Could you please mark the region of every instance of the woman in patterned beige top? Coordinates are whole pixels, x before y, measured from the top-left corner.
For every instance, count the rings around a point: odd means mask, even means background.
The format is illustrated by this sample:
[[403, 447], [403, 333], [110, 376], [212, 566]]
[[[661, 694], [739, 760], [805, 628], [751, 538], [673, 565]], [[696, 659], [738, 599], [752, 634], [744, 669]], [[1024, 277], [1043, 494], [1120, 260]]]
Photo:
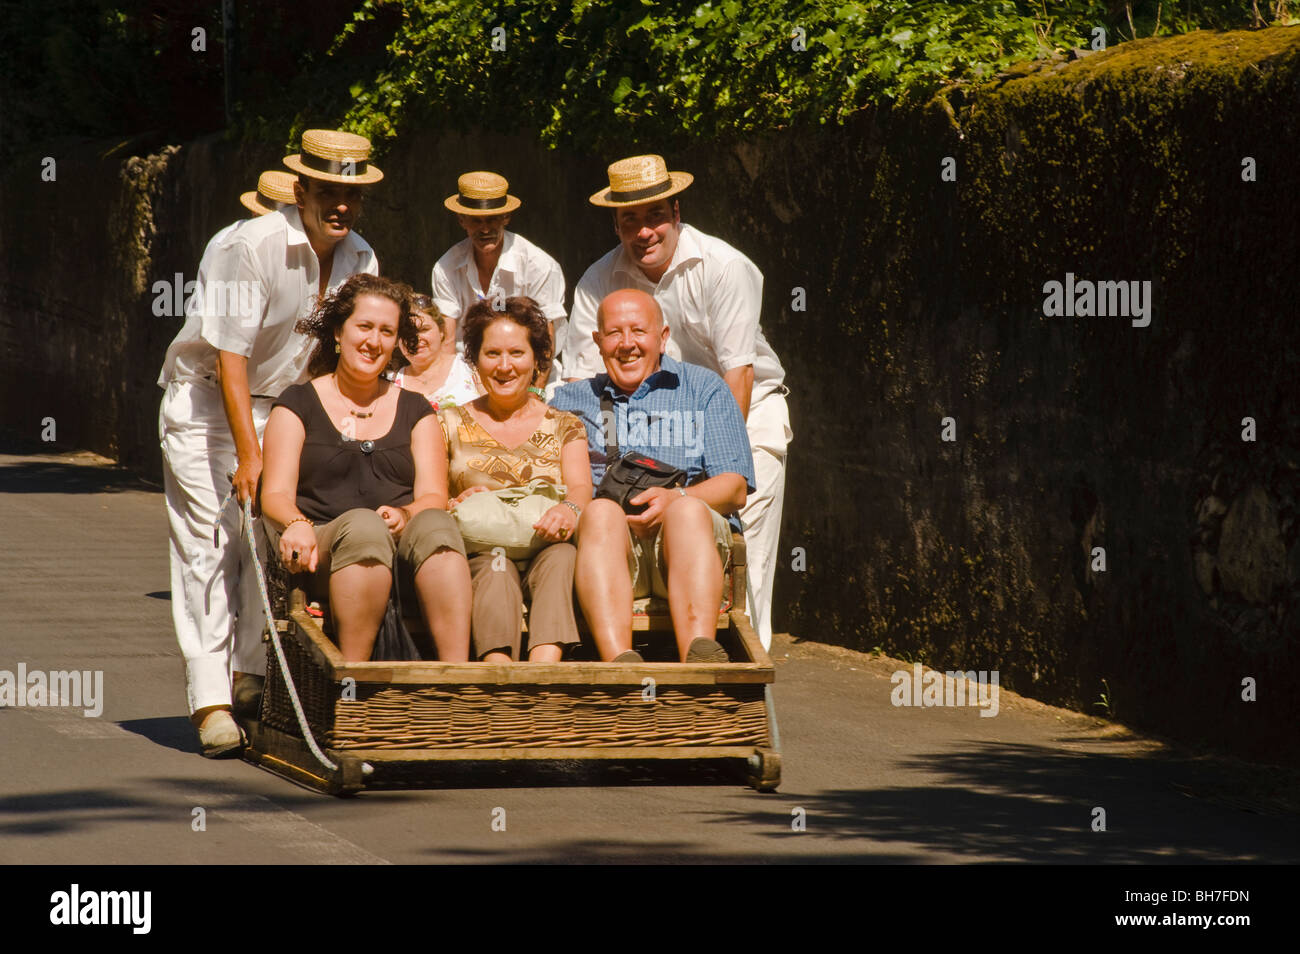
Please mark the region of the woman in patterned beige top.
[[585, 427], [574, 415], [549, 407], [528, 390], [538, 372], [545, 376], [552, 358], [548, 321], [531, 297], [507, 298], [504, 310], [495, 312], [487, 301], [474, 306], [464, 316], [465, 357], [474, 364], [486, 394], [465, 405], [441, 409], [439, 414], [448, 448], [448, 482], [452, 508], [475, 492], [521, 486], [536, 478], [566, 486], [566, 498], [546, 512], [533, 528], [550, 544], [524, 564], [522, 581], [515, 564], [490, 552], [469, 555], [473, 586], [472, 640], [475, 657], [488, 662], [508, 662], [520, 658], [522, 608], [525, 595], [531, 598], [527, 652], [529, 661], [553, 662], [561, 659], [564, 646], [579, 642], [572, 598], [576, 551], [572, 541], [582, 509], [593, 499]]

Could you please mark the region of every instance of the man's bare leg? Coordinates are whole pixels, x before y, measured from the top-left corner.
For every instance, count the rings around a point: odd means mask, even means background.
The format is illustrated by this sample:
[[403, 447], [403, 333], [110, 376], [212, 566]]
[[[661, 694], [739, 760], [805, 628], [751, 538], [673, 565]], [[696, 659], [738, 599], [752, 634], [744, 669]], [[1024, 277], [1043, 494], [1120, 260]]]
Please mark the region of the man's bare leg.
[[711, 515], [707, 504], [697, 498], [686, 496], [673, 501], [665, 510], [662, 526], [662, 546], [667, 569], [668, 599], [680, 656], [685, 661], [690, 644], [697, 638], [715, 640], [717, 617], [722, 595], [723, 569], [714, 541]]
[[626, 516], [620, 506], [612, 500], [594, 499], [583, 511], [578, 530], [575, 582], [579, 602], [602, 660], [609, 661], [632, 648], [632, 582], [626, 569], [630, 546]]

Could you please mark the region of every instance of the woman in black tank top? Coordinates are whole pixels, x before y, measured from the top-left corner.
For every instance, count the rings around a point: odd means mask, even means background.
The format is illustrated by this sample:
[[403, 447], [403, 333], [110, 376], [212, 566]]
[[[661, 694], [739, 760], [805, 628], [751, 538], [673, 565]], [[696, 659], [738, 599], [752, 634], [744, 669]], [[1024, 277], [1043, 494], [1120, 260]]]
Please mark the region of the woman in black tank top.
[[387, 604], [395, 560], [410, 570], [441, 661], [468, 661], [471, 581], [459, 534], [447, 510], [447, 456], [441, 430], [428, 402], [382, 378], [399, 337], [409, 345], [416, 335], [410, 315], [411, 290], [404, 284], [365, 274], [351, 277], [296, 328], [317, 340], [310, 364], [311, 381], [288, 388], [276, 401], [265, 430], [261, 504], [268, 533], [289, 572], [311, 574], [307, 589], [327, 599], [340, 651], [348, 661], [368, 661]]

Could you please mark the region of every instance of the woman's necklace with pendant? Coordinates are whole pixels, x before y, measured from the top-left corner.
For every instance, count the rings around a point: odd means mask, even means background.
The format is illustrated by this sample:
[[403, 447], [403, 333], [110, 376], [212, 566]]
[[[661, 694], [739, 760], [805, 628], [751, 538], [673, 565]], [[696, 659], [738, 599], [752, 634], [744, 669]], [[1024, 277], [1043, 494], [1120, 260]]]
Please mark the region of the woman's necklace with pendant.
[[[374, 412], [373, 407], [380, 397], [377, 395], [375, 399], [367, 406], [367, 410], [363, 411], [349, 405], [349, 413], [354, 417], [358, 419], [367, 419], [374, 416]], [[338, 387], [336, 374], [332, 374], [331, 378], [336, 391], [341, 399], [350, 405], [353, 403], [341, 393], [341, 389]]]

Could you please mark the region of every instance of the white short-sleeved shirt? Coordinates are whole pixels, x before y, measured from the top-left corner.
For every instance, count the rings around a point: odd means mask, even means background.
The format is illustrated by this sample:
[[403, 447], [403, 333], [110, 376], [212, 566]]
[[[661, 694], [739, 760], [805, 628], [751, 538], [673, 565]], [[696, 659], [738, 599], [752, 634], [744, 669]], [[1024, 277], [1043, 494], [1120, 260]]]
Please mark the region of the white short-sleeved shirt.
[[605, 369], [592, 335], [597, 329], [596, 312], [601, 300], [613, 291], [635, 288], [652, 295], [662, 308], [670, 333], [666, 354], [676, 359], [708, 368], [720, 375], [748, 364], [754, 367], [753, 401], [782, 385], [785, 372], [759, 327], [763, 277], [759, 270], [745, 255], [723, 241], [682, 224], [673, 259], [658, 283], [649, 280], [620, 244], [588, 268], [577, 285], [564, 348], [567, 378], [589, 378]]
[[[198, 319], [197, 335], [189, 342], [174, 341], [189, 353], [192, 344], [197, 358], [184, 362], [187, 373], [205, 377], [214, 374], [218, 349], [248, 357], [249, 394], [277, 396], [290, 385], [304, 381], [314, 341], [294, 330], [295, 323], [314, 309], [319, 288], [320, 264], [303, 228], [297, 207], [287, 206], [278, 211], [247, 221], [228, 233], [213, 251], [205, 277], [191, 299]], [[378, 262], [370, 245], [353, 231], [335, 246], [328, 291], [332, 292], [355, 273], [378, 274]], [[182, 335], [192, 328], [188, 319]]]
[[187, 300], [185, 310], [185, 323], [169, 347], [158, 380], [159, 386], [165, 388], [173, 378], [182, 380], [211, 375], [215, 367], [215, 355], [210, 347], [201, 340], [199, 306], [204, 297], [202, 289], [217, 249], [233, 231], [252, 219], [242, 219], [222, 228], [210, 239], [200, 259], [194, 290]]
[[537, 301], [544, 315], [553, 322], [562, 321], [567, 314], [564, 307], [565, 281], [560, 265], [546, 252], [520, 235], [506, 231], [500, 257], [487, 289], [480, 288], [477, 269], [474, 262], [472, 241], [468, 238], [454, 245], [435, 263], [432, 273], [432, 298], [442, 315], [457, 322], [456, 332], [458, 344], [462, 339], [463, 326], [460, 320], [476, 302], [500, 297], [528, 296]]

